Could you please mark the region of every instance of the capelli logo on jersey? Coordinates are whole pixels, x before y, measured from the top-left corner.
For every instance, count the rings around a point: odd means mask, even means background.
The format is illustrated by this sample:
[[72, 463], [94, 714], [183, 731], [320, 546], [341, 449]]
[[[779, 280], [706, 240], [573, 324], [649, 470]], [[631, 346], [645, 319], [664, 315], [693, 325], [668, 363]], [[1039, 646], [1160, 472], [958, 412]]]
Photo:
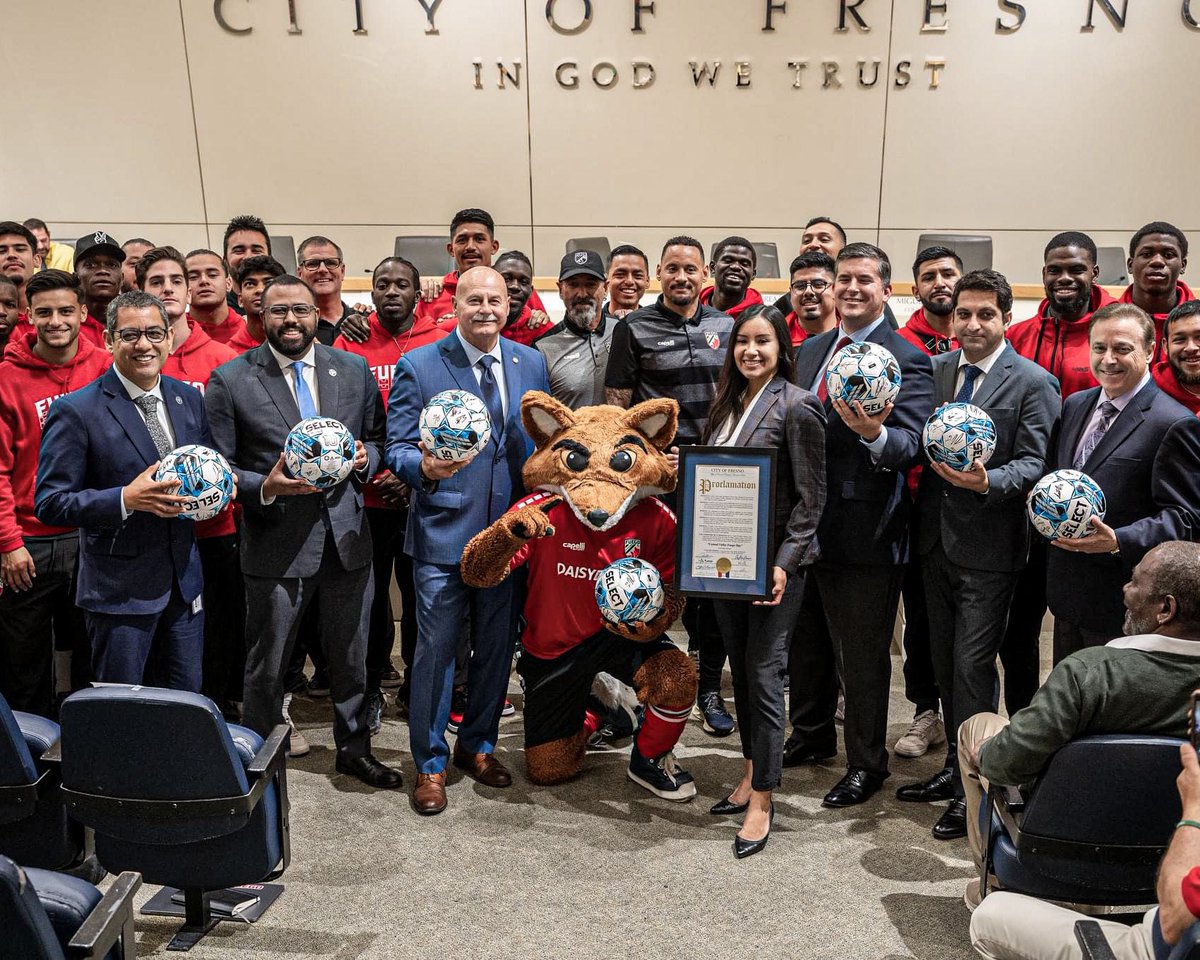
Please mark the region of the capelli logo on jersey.
[[657, 342], [657, 347], [673, 347], [677, 342], [673, 339], [669, 339], [667, 340], [662, 340]]
[[575, 543], [571, 542], [565, 542], [561, 545], [566, 549], [574, 551], [582, 552], [586, 550], [586, 545], [582, 542]]

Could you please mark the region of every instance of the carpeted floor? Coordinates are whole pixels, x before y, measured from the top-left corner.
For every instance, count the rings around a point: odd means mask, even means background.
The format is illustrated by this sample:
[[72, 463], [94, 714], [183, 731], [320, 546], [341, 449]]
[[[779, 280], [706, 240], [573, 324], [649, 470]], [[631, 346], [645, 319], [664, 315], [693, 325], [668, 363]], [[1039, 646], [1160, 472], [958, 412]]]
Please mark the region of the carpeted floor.
[[[742, 770], [737, 737], [713, 739], [693, 720], [676, 755], [697, 780], [699, 795], [686, 805], [655, 799], [625, 777], [628, 749], [592, 753], [576, 782], [555, 788], [535, 788], [522, 776], [520, 714], [502, 723], [499, 753], [515, 773], [511, 789], [489, 790], [453, 772], [446, 813], [425, 819], [411, 811], [407, 789], [414, 779], [404, 722], [389, 717], [374, 745], [378, 758], [403, 768], [406, 790], [375, 793], [351, 778], [334, 775], [329, 701], [296, 702], [291, 710], [313, 749], [289, 767], [293, 857], [282, 897], [256, 925], [224, 922], [191, 953], [198, 960], [216, 958], [376, 960], [443, 956], [459, 960], [541, 957], [577, 960], [778, 957], [799, 960], [966, 960], [971, 957], [962, 892], [973, 872], [965, 841], [935, 842], [928, 829], [944, 805], [903, 804], [894, 799], [894, 787], [937, 771], [943, 754], [912, 760], [896, 759], [886, 789], [867, 805], [842, 811], [821, 809], [820, 799], [843, 773], [844, 759], [786, 771], [770, 843], [759, 855], [737, 862], [730, 849], [739, 820], [711, 817], [707, 808], [725, 795]], [[138, 955], [162, 957], [178, 920], [138, 916]], [[894, 664], [889, 745], [905, 732], [912, 709], [904, 699], [898, 659]]]

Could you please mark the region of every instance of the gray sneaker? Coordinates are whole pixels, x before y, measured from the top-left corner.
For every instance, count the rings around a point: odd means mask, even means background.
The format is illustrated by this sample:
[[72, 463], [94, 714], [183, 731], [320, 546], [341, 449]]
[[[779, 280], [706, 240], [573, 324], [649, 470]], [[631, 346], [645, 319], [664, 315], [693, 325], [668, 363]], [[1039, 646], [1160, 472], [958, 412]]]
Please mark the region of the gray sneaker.
[[893, 750], [897, 755], [910, 758], [922, 757], [930, 748], [946, 743], [946, 735], [942, 719], [936, 711], [928, 710], [915, 715], [907, 733], [897, 741]]
[[289, 757], [302, 757], [310, 752], [310, 747], [305, 737], [297, 728], [290, 717], [289, 710], [293, 694], [289, 693], [284, 695], [282, 710], [283, 719], [290, 728], [288, 753]]

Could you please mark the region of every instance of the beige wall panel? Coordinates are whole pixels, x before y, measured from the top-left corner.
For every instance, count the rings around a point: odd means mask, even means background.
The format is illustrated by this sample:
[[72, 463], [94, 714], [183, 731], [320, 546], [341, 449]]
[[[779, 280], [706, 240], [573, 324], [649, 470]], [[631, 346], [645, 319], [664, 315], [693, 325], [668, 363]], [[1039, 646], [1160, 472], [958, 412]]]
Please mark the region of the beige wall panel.
[[[631, 35], [632, 3], [596, 2], [592, 24], [579, 35], [561, 36], [546, 24], [544, 3], [529, 2], [530, 100], [534, 223], [547, 227], [590, 227], [613, 222], [615, 210], [630, 229], [643, 226], [667, 229], [686, 221], [716, 227], [729, 224], [756, 233], [790, 225], [806, 210], [827, 209], [846, 222], [876, 222], [885, 94], [883, 81], [870, 90], [855, 89], [858, 56], [887, 56], [886, 21], [869, 34], [836, 34], [836, 4], [792, 3], [793, 12], [777, 18], [775, 34], [762, 33], [763, 3], [740, 0], [658, 0], [656, 15], [643, 17], [644, 35]], [[820, 61], [824, 56], [841, 61], [845, 88], [820, 90]], [[694, 85], [690, 61], [722, 61], [714, 87]], [[611, 60], [620, 78], [610, 90], [597, 89], [590, 76], [594, 63]], [[645, 90], [632, 88], [632, 59], [653, 63], [657, 79]], [[561, 89], [553, 75], [562, 61], [579, 63], [579, 89]], [[579, 23], [581, 2], [560, 0], [556, 7], [563, 25]], [[809, 59], [801, 90], [794, 90], [788, 60]], [[739, 60], [750, 60], [750, 89], [735, 87], [735, 64]], [[854, 120], [843, 136], [831, 137], [831, 131], [848, 114]]]
[[426, 36], [427, 20], [419, 2], [363, 2], [366, 36], [356, 36], [353, 3], [295, 0], [301, 35], [288, 34], [287, 4], [226, 0], [222, 8], [230, 24], [253, 32], [235, 37], [218, 27], [210, 0], [184, 0], [209, 217], [217, 222], [239, 212], [256, 211], [269, 223], [393, 225], [423, 223], [447, 224], [454, 211], [466, 206], [483, 206], [500, 222], [529, 222], [528, 142], [525, 91], [472, 90], [476, 57], [524, 59], [524, 4], [519, 0], [443, 3], [436, 16], [437, 36]]
[[[100, 228], [122, 243], [135, 237], [142, 237], [160, 245], [173, 245], [185, 254], [193, 249], [210, 246], [210, 238], [203, 223], [139, 223], [104, 221], [91, 222], [47, 221], [53, 238], [75, 240]], [[224, 223], [211, 234], [213, 244], [219, 245], [224, 227]]]
[[48, 220], [204, 222], [179, 7], [163, 0], [56, 0], [5, 0], [0, 17], [0, 61], [9, 80], [4, 132], [0, 137], [0, 216], [24, 219], [33, 215]]

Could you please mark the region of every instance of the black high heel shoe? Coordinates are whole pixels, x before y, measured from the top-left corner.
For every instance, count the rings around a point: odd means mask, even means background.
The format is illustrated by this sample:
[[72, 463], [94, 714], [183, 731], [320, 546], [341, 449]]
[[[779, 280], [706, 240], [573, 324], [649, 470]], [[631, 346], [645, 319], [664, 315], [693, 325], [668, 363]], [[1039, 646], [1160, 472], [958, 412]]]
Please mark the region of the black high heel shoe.
[[708, 812], [712, 815], [717, 816], [732, 815], [744, 813], [748, 808], [748, 801], [744, 803], [739, 804], [732, 802], [730, 795], [712, 806]]
[[758, 840], [746, 840], [736, 834], [733, 843], [733, 847], [736, 859], [742, 859], [748, 857], [762, 850], [766, 845], [769, 839], [774, 816], [774, 806], [772, 801], [769, 810], [768, 832]]

